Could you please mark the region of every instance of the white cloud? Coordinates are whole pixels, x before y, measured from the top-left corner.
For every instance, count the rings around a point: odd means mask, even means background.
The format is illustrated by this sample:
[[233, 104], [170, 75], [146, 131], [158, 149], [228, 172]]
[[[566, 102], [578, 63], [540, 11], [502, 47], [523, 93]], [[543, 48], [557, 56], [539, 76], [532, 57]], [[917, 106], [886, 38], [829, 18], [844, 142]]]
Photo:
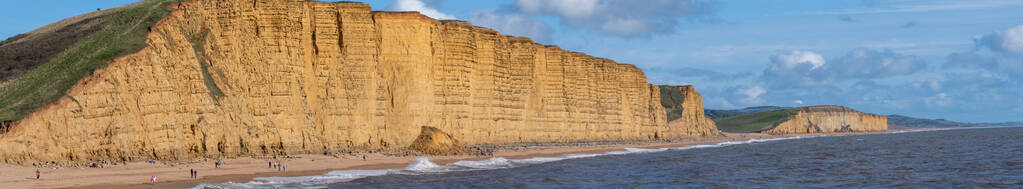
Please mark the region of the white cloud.
[[733, 104], [726, 99], [722, 97], [718, 96], [713, 96], [715, 97], [710, 97], [709, 102], [712, 106], [713, 107], [724, 108], [731, 109], [738, 108], [742, 108]]
[[[1023, 25], [1019, 25], [1008, 29], [995, 31], [984, 36], [974, 40], [975, 45], [978, 49], [969, 52], [953, 53], [949, 54], [946, 59], [945, 67], [958, 68], [978, 68], [987, 70], [998, 73], [1004, 73], [1016, 79], [1023, 81]], [[981, 49], [987, 49], [987, 52]]]
[[802, 105], [805, 103], [801, 100], [794, 100], [793, 103], [798, 105]]
[[741, 95], [745, 97], [740, 99], [739, 99], [741, 103], [748, 104], [760, 104], [762, 101], [761, 96], [767, 92], [765, 89], [759, 86], [755, 86], [747, 88], [741, 89], [737, 91], [738, 95]]
[[605, 22], [601, 25], [600, 29], [608, 33], [620, 36], [627, 36], [636, 33], [642, 33], [644, 29], [651, 28], [646, 21], [638, 19], [622, 18], [614, 18], [616, 19], [611, 19]]
[[517, 13], [500, 13], [488, 11], [476, 11], [470, 19], [473, 24], [483, 27], [492, 28], [504, 34], [509, 35], [529, 37], [540, 42], [549, 42], [549, 35], [551, 32], [551, 28], [545, 23], [530, 16]]
[[863, 48], [858, 48], [851, 51], [846, 56], [834, 58], [828, 69], [839, 77], [846, 78], [846, 77], [875, 78], [888, 77], [911, 74], [926, 68], [926, 64], [914, 56], [908, 55], [898, 54], [888, 49], [878, 50], [874, 50]]
[[771, 87], [778, 88], [786, 88], [804, 86], [815, 86], [830, 83], [834, 77], [830, 74], [821, 68], [827, 64], [823, 56], [817, 53], [808, 51], [791, 51], [791, 52], [775, 55], [771, 57], [771, 66], [764, 70], [762, 77]]
[[436, 19], [440, 20], [457, 19], [452, 15], [443, 13], [435, 9], [427, 7], [426, 4], [419, 0], [398, 0], [388, 6], [388, 9], [394, 11], [417, 11], [426, 16]]
[[988, 34], [975, 41], [978, 46], [986, 47], [995, 52], [1008, 53], [1020, 55], [1023, 55], [1023, 24], [1003, 31], [995, 31], [994, 33]]
[[515, 2], [519, 8], [526, 12], [550, 13], [578, 19], [589, 17], [597, 11], [598, 3], [596, 0], [519, 0]]
[[905, 1], [901, 2], [895, 1], [888, 1], [884, 3], [892, 3], [892, 5], [883, 8], [874, 6], [870, 6], [859, 8], [840, 10], [818, 11], [813, 11], [800, 13], [800, 15], [837, 15], [860, 14], [876, 14], [897, 13], [920, 12], [949, 11], [953, 11], [972, 10], [989, 8], [1019, 6], [1023, 5], [1023, 1], [1011, 0], [972, 0], [968, 1], [956, 0], [948, 0], [946, 1]]
[[925, 102], [926, 104], [932, 106], [937, 106], [941, 107], [944, 106], [948, 106], [952, 104], [952, 102], [950, 98], [948, 98], [949, 95], [945, 93], [939, 93], [935, 95], [927, 98], [926, 97]]
[[801, 64], [811, 64], [811, 70], [816, 69], [827, 63], [821, 54], [809, 51], [802, 51], [794, 50], [789, 53], [785, 54], [780, 54], [773, 57], [773, 60], [776, 64], [772, 66], [782, 66], [783, 69], [791, 69]]
[[766, 82], [775, 88], [786, 88], [816, 86], [826, 85], [838, 81], [843, 81], [855, 79], [873, 79], [907, 75], [915, 73], [926, 68], [926, 64], [914, 56], [904, 55], [895, 53], [890, 50], [873, 50], [862, 48], [851, 50], [846, 56], [836, 57], [826, 61], [823, 56], [817, 53], [808, 51], [793, 51], [772, 56], [771, 61], [772, 65], [763, 71], [762, 80]]
[[653, 34], [659, 34], [674, 33], [681, 20], [687, 18], [691, 20], [696, 20], [710, 17], [714, 2], [710, 0], [672, 0], [644, 1], [640, 2], [625, 0], [517, 0], [514, 5], [523, 13], [530, 14], [550, 15], [559, 18], [561, 24], [572, 27], [594, 30], [622, 37], [647, 36]]
[[941, 84], [936, 80], [932, 79], [930, 80], [928, 80], [928, 84], [931, 89], [935, 91], [940, 91], [942, 88]]

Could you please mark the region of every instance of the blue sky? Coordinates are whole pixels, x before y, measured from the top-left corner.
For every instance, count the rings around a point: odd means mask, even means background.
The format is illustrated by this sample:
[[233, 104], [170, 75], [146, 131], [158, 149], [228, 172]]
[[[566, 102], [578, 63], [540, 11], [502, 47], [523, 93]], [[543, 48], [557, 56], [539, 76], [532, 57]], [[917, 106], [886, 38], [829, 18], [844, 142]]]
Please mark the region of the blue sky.
[[[871, 113], [894, 114], [972, 122], [1023, 121], [1023, 10], [1023, 1], [1013, 0], [785, 0], [661, 0], [639, 1], [617, 0], [497, 0], [493, 1], [459, 0], [376, 0], [367, 2], [376, 10], [415, 10], [434, 18], [465, 20], [512, 35], [531, 37], [539, 42], [639, 66], [654, 84], [693, 84], [703, 94], [705, 107], [715, 109], [728, 109], [764, 105], [795, 106], [834, 104], [847, 106]], [[0, 37], [9, 37], [70, 16], [132, 2], [121, 0], [99, 0], [95, 1], [6, 1], [0, 13], [0, 20], [6, 25], [0, 31]]]

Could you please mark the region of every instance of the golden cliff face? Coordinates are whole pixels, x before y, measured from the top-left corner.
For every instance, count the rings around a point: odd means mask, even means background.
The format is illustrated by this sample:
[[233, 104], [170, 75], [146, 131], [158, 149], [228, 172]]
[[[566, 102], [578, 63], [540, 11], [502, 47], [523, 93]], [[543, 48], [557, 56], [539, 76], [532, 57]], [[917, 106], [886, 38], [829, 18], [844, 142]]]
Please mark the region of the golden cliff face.
[[885, 131], [888, 129], [887, 122], [887, 117], [873, 114], [864, 113], [848, 108], [840, 106], [810, 106], [798, 108], [797, 113], [788, 119], [770, 128], [760, 131], [761, 133], [778, 134], [819, 133], [846, 132]]
[[676, 86], [668, 87], [669, 90], [677, 90], [681, 92], [682, 99], [679, 103], [682, 109], [681, 116], [674, 120], [668, 121], [668, 126], [670, 130], [667, 137], [673, 138], [677, 137], [698, 136], [717, 136], [719, 132], [713, 120], [705, 116], [703, 106], [702, 97], [691, 84], [684, 86]]
[[[669, 128], [659, 101], [659, 88], [648, 84], [642, 71], [636, 67], [540, 44], [524, 38], [510, 37], [460, 21], [437, 21], [413, 12], [374, 12], [365, 4], [273, 0], [269, 1], [238, 0], [232, 1], [190, 1], [174, 6], [175, 12], [152, 28], [147, 40], [150, 46], [137, 53], [112, 60], [108, 67], [97, 71], [67, 92], [67, 96], [25, 117], [0, 138], [0, 159], [9, 163], [66, 163], [100, 161], [164, 160], [336, 152], [397, 151], [407, 148], [420, 132], [422, 126], [433, 126], [446, 132], [464, 144], [614, 140], [645, 140], [668, 136], [707, 135], [704, 126], [714, 124], [705, 118], [686, 118], [697, 122], [674, 121]], [[679, 125], [701, 125], [698, 130], [680, 129]], [[702, 115], [702, 107], [694, 107], [688, 114]]]

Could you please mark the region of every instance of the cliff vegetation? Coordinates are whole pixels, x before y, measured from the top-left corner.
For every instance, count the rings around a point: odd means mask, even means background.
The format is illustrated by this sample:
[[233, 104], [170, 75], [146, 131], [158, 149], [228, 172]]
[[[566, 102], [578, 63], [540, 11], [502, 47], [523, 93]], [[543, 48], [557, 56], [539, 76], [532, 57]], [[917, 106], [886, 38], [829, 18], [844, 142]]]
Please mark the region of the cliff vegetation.
[[100, 11], [64, 20], [25, 34], [18, 35], [7, 40], [0, 47], [0, 76], [0, 121], [11, 121], [18, 120], [33, 111], [66, 95], [66, 91], [82, 79], [91, 75], [94, 70], [106, 67], [113, 58], [137, 52], [147, 46], [146, 38], [152, 26], [158, 21], [167, 16], [171, 9], [167, 7], [169, 0], [150, 0], [112, 9]]
[[673, 86], [659, 85], [660, 97], [660, 103], [664, 108], [667, 116], [669, 132], [657, 136], [657, 138], [663, 137], [670, 138], [674, 138], [692, 136], [717, 136], [719, 133], [718, 129], [713, 120], [705, 116], [702, 99], [702, 95], [696, 91], [694, 86], [690, 85], [680, 86]]
[[716, 119], [735, 116], [743, 115], [762, 112], [767, 111], [785, 109], [792, 107], [767, 106], [756, 106], [754, 107], [749, 107], [741, 109], [727, 110], [723, 110], [709, 109], [705, 110], [706, 116], [712, 119]]
[[721, 131], [735, 133], [743, 133], [756, 132], [783, 121], [790, 119], [791, 116], [795, 115], [798, 110], [794, 108], [789, 108], [785, 109], [780, 109], [749, 114], [713, 119]]

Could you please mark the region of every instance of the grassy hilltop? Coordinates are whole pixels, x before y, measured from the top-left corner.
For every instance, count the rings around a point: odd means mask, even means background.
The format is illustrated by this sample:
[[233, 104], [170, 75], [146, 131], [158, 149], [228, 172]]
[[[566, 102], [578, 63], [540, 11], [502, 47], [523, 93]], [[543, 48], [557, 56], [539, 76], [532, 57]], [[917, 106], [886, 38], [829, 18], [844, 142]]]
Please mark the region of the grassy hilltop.
[[719, 129], [725, 132], [740, 133], [745, 133], [759, 131], [772, 125], [786, 120], [791, 116], [797, 113], [797, 108], [787, 108], [781, 109], [739, 115], [714, 119]]
[[150, 27], [168, 15], [171, 10], [168, 6], [173, 0], [149, 0], [125, 6], [90, 13], [66, 19], [39, 29], [7, 39], [0, 43], [0, 74], [0, 102], [0, 122], [19, 120], [32, 111], [66, 95], [65, 92], [80, 80], [92, 74], [94, 70], [106, 67], [110, 59], [136, 52], [147, 46], [146, 40]]

